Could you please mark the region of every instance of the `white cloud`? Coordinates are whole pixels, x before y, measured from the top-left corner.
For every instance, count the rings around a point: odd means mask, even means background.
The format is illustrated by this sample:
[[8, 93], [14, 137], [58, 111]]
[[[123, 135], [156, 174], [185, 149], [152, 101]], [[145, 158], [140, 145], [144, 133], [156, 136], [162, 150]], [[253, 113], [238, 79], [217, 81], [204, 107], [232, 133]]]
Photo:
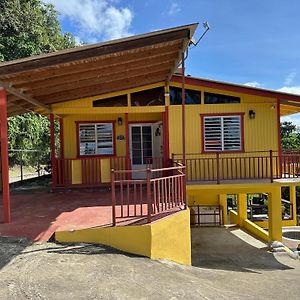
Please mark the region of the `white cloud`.
[[249, 82], [242, 84], [244, 85], [252, 87], [261, 87], [261, 84], [259, 82], [253, 81], [254, 82]]
[[280, 118], [281, 122], [291, 122], [297, 126], [300, 127], [300, 113], [298, 113], [293, 115], [282, 117]]
[[291, 86], [289, 87], [285, 86], [277, 90], [279, 91], [293, 94], [300, 94], [300, 86]]
[[170, 7], [169, 11], [168, 12], [169, 15], [172, 16], [180, 12], [181, 10], [181, 9], [178, 3], [174, 2], [173, 2]]
[[74, 26], [77, 30], [76, 35], [78, 39], [91, 43], [97, 42], [103, 40], [117, 39], [122, 37], [132, 35], [130, 31], [131, 23], [133, 19], [133, 12], [127, 7], [117, 7], [117, 0], [44, 0], [45, 3], [52, 3], [61, 14], [63, 18], [67, 18]]
[[297, 72], [293, 71], [289, 73], [285, 79], [284, 83], [286, 84], [284, 85], [291, 85], [293, 82], [297, 74]]

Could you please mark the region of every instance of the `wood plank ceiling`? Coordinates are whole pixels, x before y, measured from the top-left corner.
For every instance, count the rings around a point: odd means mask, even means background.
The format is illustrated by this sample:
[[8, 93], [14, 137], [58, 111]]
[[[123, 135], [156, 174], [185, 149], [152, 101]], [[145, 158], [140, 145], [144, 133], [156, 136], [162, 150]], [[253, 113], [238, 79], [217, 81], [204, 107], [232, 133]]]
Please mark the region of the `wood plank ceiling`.
[[197, 23], [118, 40], [75, 48], [13, 61], [0, 64], [0, 85], [8, 91], [8, 115], [21, 114], [39, 107], [51, 111], [51, 104], [85, 97], [98, 95], [106, 93], [169, 80], [180, 60], [181, 53], [185, 50], [196, 29]]

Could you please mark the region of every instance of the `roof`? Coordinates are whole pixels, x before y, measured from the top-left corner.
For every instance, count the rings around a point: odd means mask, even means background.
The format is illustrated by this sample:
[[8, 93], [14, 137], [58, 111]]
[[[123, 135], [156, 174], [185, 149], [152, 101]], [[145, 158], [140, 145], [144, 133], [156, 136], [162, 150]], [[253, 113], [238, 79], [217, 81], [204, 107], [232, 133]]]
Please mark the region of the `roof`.
[[8, 94], [8, 115], [21, 114], [38, 107], [51, 111], [50, 105], [55, 103], [122, 90], [164, 81], [168, 82], [181, 59], [181, 54], [186, 48], [196, 29], [197, 23], [178, 27], [96, 44], [78, 47], [41, 55], [0, 63], [0, 87], [5, 88]]
[[[280, 102], [280, 112], [281, 116], [284, 116], [300, 112], [300, 95], [293, 94], [284, 92], [267, 89], [252, 87], [240, 84], [226, 82], [194, 77], [190, 76], [186, 76], [185, 84], [186, 84], [210, 88], [224, 90], [234, 92], [242, 93], [256, 96], [260, 96], [269, 98], [278, 99]], [[176, 82], [181, 82], [181, 76], [176, 74], [172, 77], [171, 81]]]

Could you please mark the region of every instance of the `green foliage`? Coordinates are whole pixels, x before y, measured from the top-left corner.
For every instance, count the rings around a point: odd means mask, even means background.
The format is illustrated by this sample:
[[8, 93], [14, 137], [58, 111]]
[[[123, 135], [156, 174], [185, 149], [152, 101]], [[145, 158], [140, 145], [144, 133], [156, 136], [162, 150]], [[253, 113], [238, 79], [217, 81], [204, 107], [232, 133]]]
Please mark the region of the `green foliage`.
[[295, 125], [291, 122], [285, 122], [281, 123], [281, 140], [282, 148], [285, 149], [300, 149], [300, 132], [296, 125]]
[[[8, 123], [9, 130], [8, 135], [9, 146], [10, 150], [34, 150], [37, 152], [31, 152], [9, 151], [10, 165], [21, 164], [32, 166], [37, 166], [38, 163], [43, 164], [47, 164], [50, 160], [50, 123], [47, 118], [37, 114], [32, 113], [28, 113], [23, 115], [9, 118]], [[59, 129], [59, 125], [56, 121], [55, 125], [56, 141], [56, 145], [59, 145], [58, 135]]]
[[75, 46], [75, 38], [69, 33], [62, 34], [59, 22], [57, 18], [58, 15], [53, 5], [45, 4], [39, 0], [0, 0], [0, 61], [6, 61], [43, 53], [47, 53]]
[[[0, 61], [7, 61], [39, 54], [43, 53], [47, 53], [75, 46], [75, 38], [69, 33], [62, 33], [60, 24], [57, 18], [58, 14], [53, 5], [45, 4], [40, 0], [0, 0]], [[39, 152], [14, 152], [10, 151], [10, 165], [18, 164], [22, 161], [24, 165], [36, 166], [38, 161], [45, 164], [50, 161], [50, 135], [49, 122], [47, 118], [33, 113], [28, 113], [21, 116], [8, 118], [8, 127], [9, 149], [20, 150], [36, 150]], [[55, 127], [58, 134], [58, 123]], [[58, 137], [57, 141], [56, 145], [58, 145]]]

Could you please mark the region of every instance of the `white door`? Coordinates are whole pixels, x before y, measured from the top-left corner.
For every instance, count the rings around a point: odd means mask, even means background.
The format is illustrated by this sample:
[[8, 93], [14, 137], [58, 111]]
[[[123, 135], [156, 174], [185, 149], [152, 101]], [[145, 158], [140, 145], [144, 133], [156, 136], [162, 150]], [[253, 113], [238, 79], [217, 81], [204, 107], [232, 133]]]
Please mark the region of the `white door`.
[[161, 121], [157, 122], [152, 125], [153, 143], [153, 154], [152, 167], [155, 168], [162, 168], [163, 148], [163, 125]]
[[[152, 140], [153, 136], [153, 128], [152, 124], [135, 124], [130, 126], [130, 148], [132, 167], [133, 170], [144, 169], [144, 171], [147, 167], [147, 164], [152, 157], [153, 151], [153, 144]], [[133, 179], [140, 179], [146, 177], [146, 172], [134, 172], [132, 176]]]

